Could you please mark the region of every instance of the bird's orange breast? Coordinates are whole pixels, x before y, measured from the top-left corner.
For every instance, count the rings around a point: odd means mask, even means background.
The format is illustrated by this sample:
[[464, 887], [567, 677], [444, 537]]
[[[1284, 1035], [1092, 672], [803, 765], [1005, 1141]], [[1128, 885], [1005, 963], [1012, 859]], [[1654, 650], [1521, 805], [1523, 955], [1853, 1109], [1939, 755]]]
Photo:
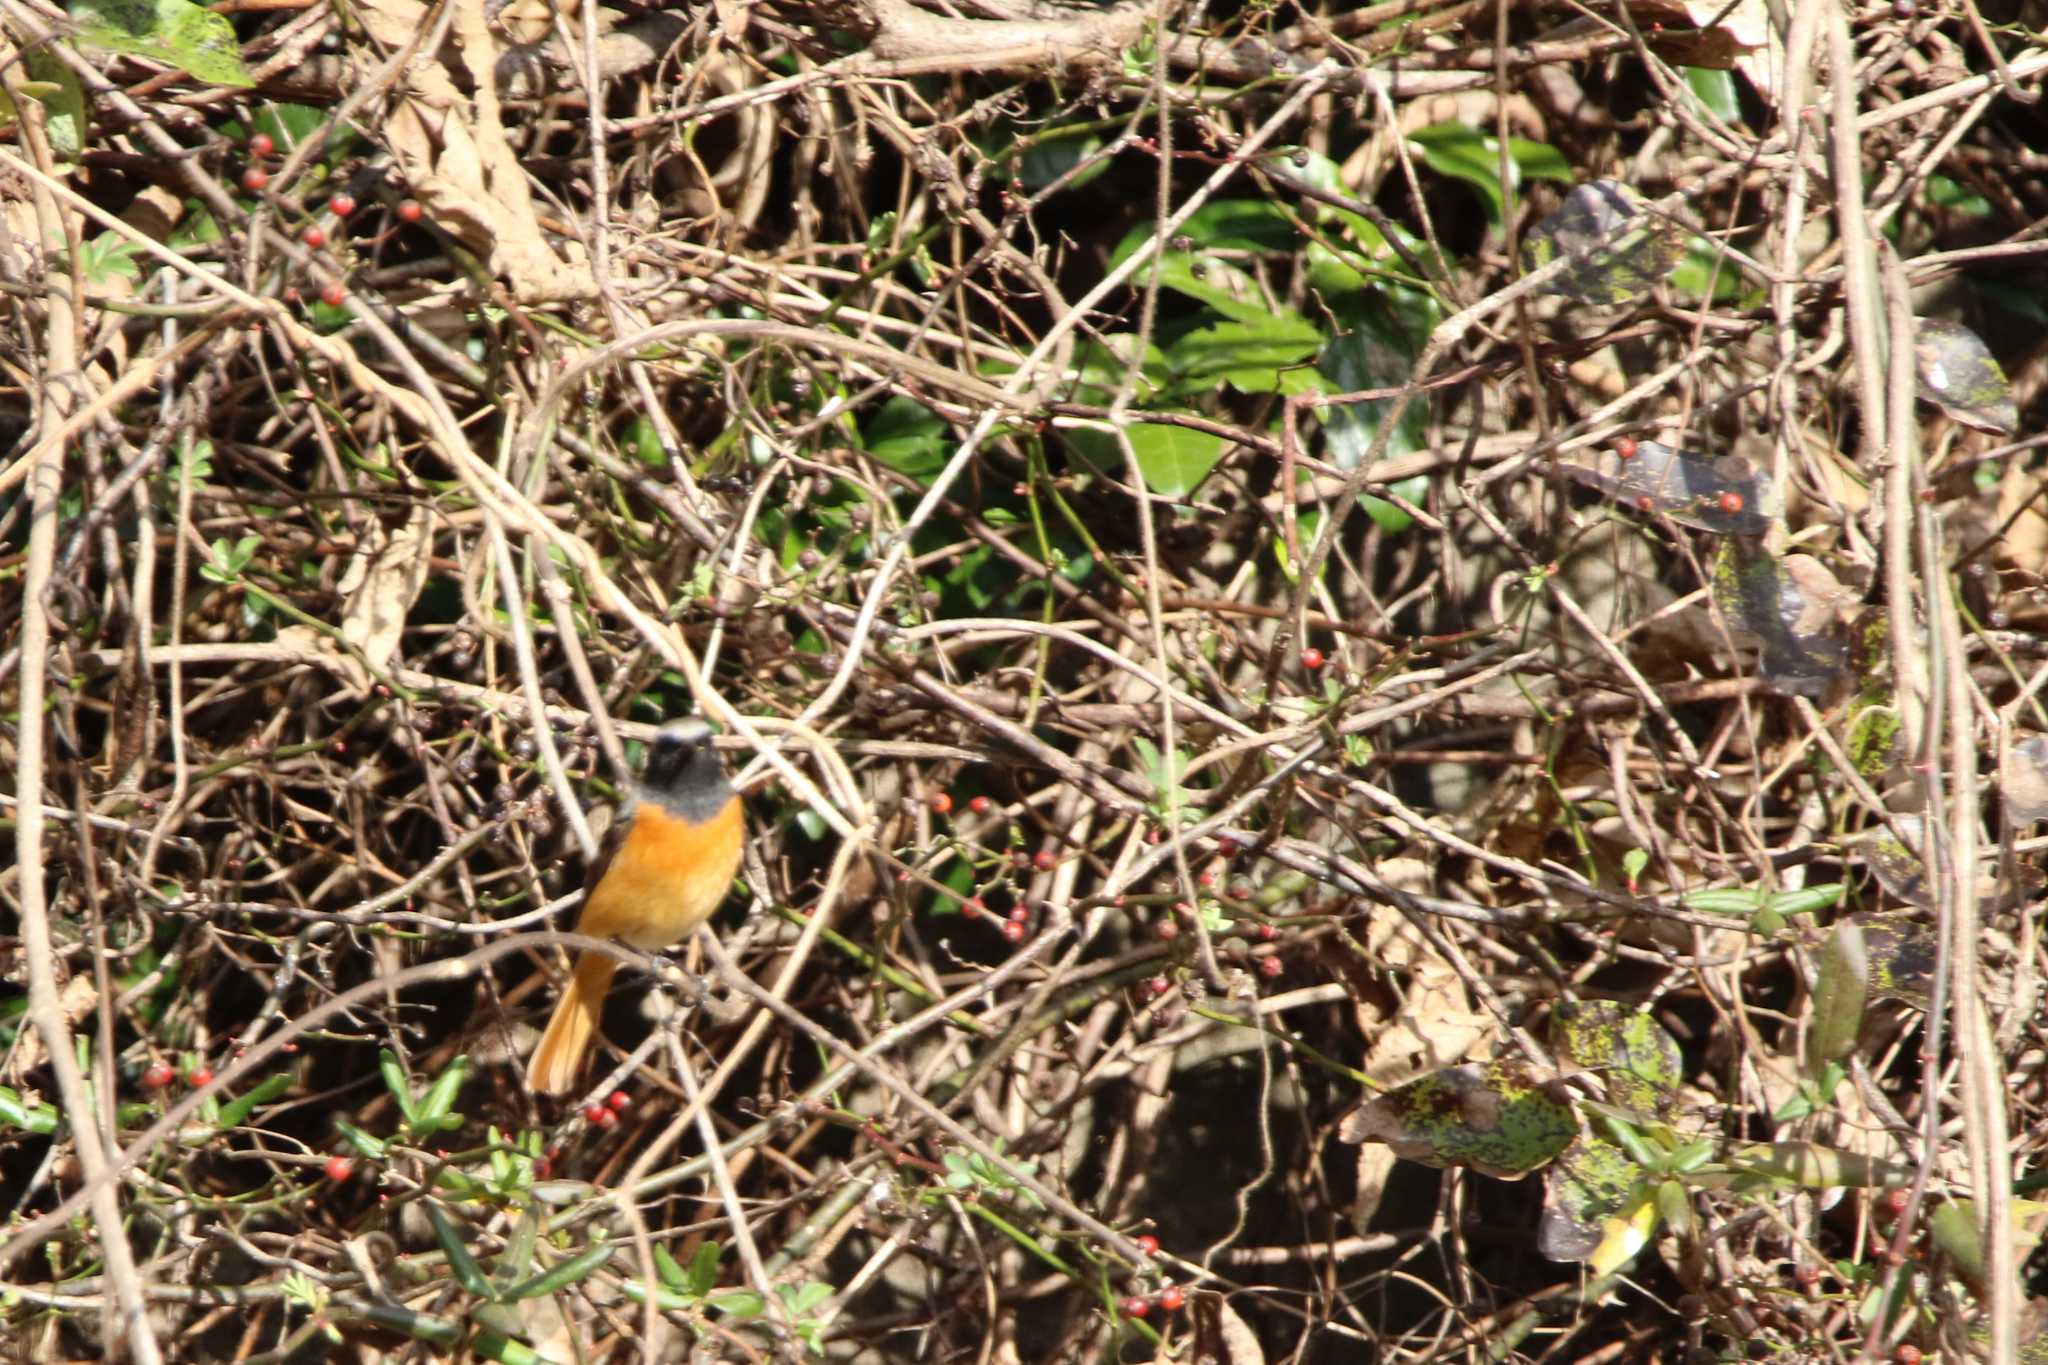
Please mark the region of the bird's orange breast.
[[671, 814], [654, 801], [641, 803], [599, 884], [590, 892], [579, 920], [579, 929], [596, 937], [614, 937], [641, 949], [656, 950], [682, 940], [714, 912], [727, 893], [740, 861], [744, 835], [742, 804], [734, 797], [710, 821], [694, 824]]

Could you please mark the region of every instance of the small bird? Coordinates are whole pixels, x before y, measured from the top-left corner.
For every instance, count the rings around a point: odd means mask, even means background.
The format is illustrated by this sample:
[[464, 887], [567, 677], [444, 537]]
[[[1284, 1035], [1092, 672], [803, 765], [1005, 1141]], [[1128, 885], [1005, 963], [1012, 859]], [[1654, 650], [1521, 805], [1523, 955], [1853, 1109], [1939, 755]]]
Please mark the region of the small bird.
[[[741, 858], [746, 825], [740, 799], [729, 784], [711, 741], [711, 729], [701, 720], [682, 720], [665, 725], [654, 738], [643, 776], [610, 829], [586, 879], [586, 895], [576, 928], [591, 936], [615, 938], [640, 949], [655, 951], [684, 940], [717, 909], [730, 887]], [[604, 953], [580, 953], [570, 981], [529, 1061], [528, 1084], [535, 1093], [557, 1095], [570, 1091], [597, 1026], [618, 959]]]

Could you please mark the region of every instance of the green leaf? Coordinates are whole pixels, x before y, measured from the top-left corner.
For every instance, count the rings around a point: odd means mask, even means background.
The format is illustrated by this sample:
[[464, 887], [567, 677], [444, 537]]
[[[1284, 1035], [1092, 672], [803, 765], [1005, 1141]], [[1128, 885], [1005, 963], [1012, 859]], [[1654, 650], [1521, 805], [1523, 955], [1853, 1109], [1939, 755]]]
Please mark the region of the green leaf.
[[895, 396], [887, 400], [871, 418], [863, 435], [866, 451], [881, 464], [926, 485], [946, 464], [952, 453], [950, 426], [935, 413], [907, 397]]
[[516, 1302], [552, 1294], [579, 1283], [597, 1270], [611, 1258], [616, 1248], [611, 1243], [601, 1243], [506, 1291], [504, 1297], [507, 1302]]
[[416, 1113], [420, 1126], [432, 1125], [443, 1128], [450, 1126], [444, 1121], [453, 1116], [450, 1112], [458, 1091], [466, 1079], [469, 1062], [467, 1054], [456, 1056], [433, 1082], [418, 1102]]
[[[1466, 123], [1447, 122], [1423, 127], [1410, 135], [1410, 142], [1433, 170], [1472, 185], [1479, 192], [1490, 224], [1499, 226], [1504, 212], [1499, 140]], [[1526, 176], [1569, 182], [1574, 178], [1569, 162], [1555, 149], [1545, 144], [1512, 137], [1508, 144], [1508, 189], [1515, 190]]]
[[456, 1280], [467, 1293], [485, 1302], [496, 1302], [498, 1297], [481, 1267], [465, 1246], [456, 1228], [435, 1203], [430, 1200], [425, 1205], [435, 1234]]
[[216, 85], [251, 87], [255, 84], [242, 61], [239, 44], [230, 20], [190, 0], [76, 0], [70, 15], [78, 25], [77, 40], [81, 47], [140, 57], [185, 70], [199, 80]]
[[1280, 315], [1257, 322], [1222, 321], [1186, 332], [1165, 348], [1165, 359], [1173, 380], [1172, 392], [1177, 396], [1212, 392], [1218, 383], [1228, 383], [1246, 395], [1276, 392], [1282, 387], [1282, 371], [1296, 366], [1315, 354], [1324, 338], [1305, 320], [1293, 315]]
[[[1200, 484], [1221, 457], [1228, 443], [1222, 437], [1184, 427], [1135, 422], [1125, 428], [1147, 489], [1169, 498], [1184, 497]], [[1081, 458], [1112, 478], [1128, 477], [1122, 448], [1111, 433], [1091, 428], [1068, 428], [1061, 433]]]
[[[1394, 388], [1406, 383], [1421, 342], [1435, 322], [1436, 310], [1432, 301], [1414, 290], [1380, 291], [1353, 324], [1326, 344], [1315, 368], [1324, 381], [1326, 394]], [[1322, 414], [1330, 462], [1345, 470], [1356, 469], [1364, 459], [1393, 400], [1371, 399], [1323, 409]], [[1427, 441], [1428, 403], [1413, 398], [1383, 453], [1389, 459], [1420, 450]]]
[[1178, 234], [1199, 249], [1291, 253], [1301, 246], [1301, 234], [1293, 219], [1277, 205], [1266, 200], [1236, 199], [1207, 202], [1183, 223]]
[[136, 281], [141, 275], [134, 259], [140, 250], [138, 246], [109, 230], [81, 242], [78, 257], [78, 264], [81, 275], [89, 286], [103, 288], [116, 280]]
[[[76, 75], [67, 65], [45, 49], [37, 47], [25, 53], [25, 66], [32, 81], [25, 88], [44, 105], [46, 112], [46, 131], [53, 152], [64, 162], [76, 162], [82, 154], [89, 121], [84, 93]], [[11, 109], [4, 90], [0, 90], [0, 127], [8, 122]]]
[[[1250, 273], [1227, 259], [1196, 250], [1186, 251], [1168, 248], [1138, 272], [1132, 282], [1133, 288], [1142, 288], [1155, 269], [1160, 285], [1204, 304], [1225, 318], [1244, 323], [1266, 323], [1277, 317], [1298, 318], [1291, 310], [1281, 310], [1268, 298]], [[1152, 235], [1148, 227], [1133, 228], [1113, 253], [1111, 265], [1120, 264]]]
[[[1033, 138], [1015, 162], [1014, 176], [1028, 192], [1036, 192], [1052, 184], [1103, 147], [1103, 134], [1095, 129], [1053, 129]], [[1085, 185], [1108, 169], [1111, 160], [1103, 158], [1088, 166], [1062, 188], [1072, 190]]]
[[276, 1073], [267, 1077], [244, 1094], [222, 1105], [218, 1120], [222, 1127], [232, 1128], [241, 1125], [257, 1106], [268, 1103], [289, 1092], [294, 1084], [294, 1077], [285, 1073]]
[[336, 1130], [355, 1147], [360, 1155], [375, 1160], [382, 1160], [388, 1155], [388, 1144], [383, 1140], [375, 1137], [349, 1122], [336, 1118], [334, 1122]]
[[1741, 110], [1732, 71], [1693, 67], [1685, 70], [1686, 84], [1702, 105], [1725, 123], [1736, 124], [1741, 123]]
[[55, 1107], [46, 1103], [32, 1105], [26, 1102], [17, 1090], [0, 1085], [0, 1126], [12, 1126], [40, 1136], [45, 1136], [55, 1133], [59, 1125], [59, 1114]]
[[723, 1249], [717, 1242], [707, 1241], [699, 1246], [693, 1257], [685, 1287], [691, 1292], [701, 1297], [708, 1295], [716, 1286]]
[[1808, 1029], [1806, 1055], [1808, 1072], [1817, 1075], [1827, 1063], [1842, 1060], [1854, 1050], [1869, 996], [1870, 977], [1869, 962], [1861, 924], [1851, 918], [1837, 923], [1823, 952], [1814, 993], [1812, 1019]]
[[393, 1052], [388, 1049], [379, 1049], [379, 1068], [381, 1077], [408, 1124], [416, 1119], [418, 1113], [410, 1090], [409, 1081], [402, 1064]]

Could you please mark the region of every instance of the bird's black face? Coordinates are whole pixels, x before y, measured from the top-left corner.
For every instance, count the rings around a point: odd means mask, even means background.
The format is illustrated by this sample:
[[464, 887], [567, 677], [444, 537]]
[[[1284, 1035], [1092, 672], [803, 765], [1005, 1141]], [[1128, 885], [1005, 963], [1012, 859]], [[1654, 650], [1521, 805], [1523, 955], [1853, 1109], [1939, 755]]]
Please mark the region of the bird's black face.
[[649, 750], [642, 782], [645, 796], [692, 820], [706, 820], [719, 811], [732, 794], [715, 750], [709, 725], [695, 719], [671, 723], [658, 732]]

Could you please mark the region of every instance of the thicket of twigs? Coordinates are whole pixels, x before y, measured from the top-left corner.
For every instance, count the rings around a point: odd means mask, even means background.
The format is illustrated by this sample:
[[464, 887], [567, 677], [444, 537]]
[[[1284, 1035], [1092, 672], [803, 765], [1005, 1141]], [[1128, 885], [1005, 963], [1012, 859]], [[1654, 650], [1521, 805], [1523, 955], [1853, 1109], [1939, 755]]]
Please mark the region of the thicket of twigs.
[[[933, 1360], [2035, 1359], [2043, 1047], [2037, 818], [2048, 814], [2041, 377], [2044, 124], [2032, 21], [1956, 1], [1071, 7], [1012, 0], [571, 7], [233, 4], [99, 12], [0, 0], [1, 680], [16, 866], [3, 875], [0, 1310], [7, 1359]], [[751, 812], [750, 858], [716, 932], [622, 977], [586, 1099], [558, 1108], [525, 1092], [521, 1062], [560, 980], [584, 858], [651, 725], [695, 711], [714, 720]]]

